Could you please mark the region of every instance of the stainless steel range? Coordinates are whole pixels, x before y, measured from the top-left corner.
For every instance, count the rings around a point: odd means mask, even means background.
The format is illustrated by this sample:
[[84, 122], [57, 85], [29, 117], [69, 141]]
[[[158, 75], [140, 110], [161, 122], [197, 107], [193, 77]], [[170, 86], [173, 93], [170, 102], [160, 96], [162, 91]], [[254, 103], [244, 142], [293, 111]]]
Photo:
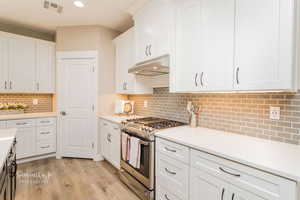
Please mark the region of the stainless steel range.
[[[155, 140], [154, 136], [155, 132], [163, 129], [185, 125], [184, 123], [170, 120], [163, 119], [159, 118], [148, 117], [146, 118], [131, 119], [122, 122], [122, 137], [124, 133], [130, 137], [134, 137], [139, 139], [140, 143], [140, 163], [139, 167], [132, 166], [128, 160], [121, 156], [121, 167], [120, 176], [121, 180], [133, 190], [141, 199], [146, 200], [150, 200], [154, 199], [154, 188], [155, 180], [154, 176], [155, 162]], [[124, 152], [124, 146], [122, 145], [121, 152]]]

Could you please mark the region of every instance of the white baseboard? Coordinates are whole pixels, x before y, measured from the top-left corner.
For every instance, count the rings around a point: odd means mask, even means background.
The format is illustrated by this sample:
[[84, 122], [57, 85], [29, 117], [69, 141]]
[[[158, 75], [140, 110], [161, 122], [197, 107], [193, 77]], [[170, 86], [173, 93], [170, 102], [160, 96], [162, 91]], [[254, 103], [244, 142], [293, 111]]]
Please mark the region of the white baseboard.
[[17, 160], [17, 162], [18, 164], [25, 163], [38, 160], [46, 159], [52, 157], [56, 157], [56, 153], [52, 153], [50, 154], [43, 155], [39, 156], [36, 156], [28, 158], [21, 159]]
[[98, 155], [95, 155], [93, 159], [95, 162], [104, 160], [104, 157], [100, 154], [96, 154]]

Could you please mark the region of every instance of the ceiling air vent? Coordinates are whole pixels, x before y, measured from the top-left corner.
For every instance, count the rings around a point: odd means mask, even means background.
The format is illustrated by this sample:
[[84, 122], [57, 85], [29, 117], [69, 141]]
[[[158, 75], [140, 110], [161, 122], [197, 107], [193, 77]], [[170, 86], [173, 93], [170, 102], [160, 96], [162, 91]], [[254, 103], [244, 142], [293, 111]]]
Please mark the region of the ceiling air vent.
[[55, 12], [60, 13], [58, 14], [62, 13], [63, 9], [63, 7], [57, 3], [56, 2], [52, 2], [48, 0], [44, 0], [43, 3], [43, 7], [46, 9], [48, 9]]

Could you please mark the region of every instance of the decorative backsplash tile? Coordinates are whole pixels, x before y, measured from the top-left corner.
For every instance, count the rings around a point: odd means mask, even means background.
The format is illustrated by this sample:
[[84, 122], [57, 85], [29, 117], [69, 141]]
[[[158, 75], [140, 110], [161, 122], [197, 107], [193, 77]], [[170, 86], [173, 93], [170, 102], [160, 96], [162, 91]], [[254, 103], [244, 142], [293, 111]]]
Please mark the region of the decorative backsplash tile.
[[[135, 101], [135, 106], [136, 114], [141, 115], [153, 116], [182, 121], [187, 123], [189, 117], [186, 108], [187, 102], [190, 101], [202, 106], [199, 122], [199, 126], [241, 134], [288, 143], [296, 144], [300, 144], [300, 91], [297, 93], [243, 93], [217, 94], [177, 94], [169, 93], [167, 88], [156, 88], [153, 95], [130, 95], [129, 99]], [[270, 106], [281, 107], [281, 115], [280, 120], [269, 120], [269, 112]], [[148, 107], [144, 109], [144, 100], [148, 100]]]
[[[24, 111], [27, 113], [47, 112], [52, 112], [53, 110], [53, 95], [51, 94], [0, 94], [0, 103], [23, 103], [27, 105], [29, 107]], [[33, 99], [38, 99], [38, 105], [33, 105]]]

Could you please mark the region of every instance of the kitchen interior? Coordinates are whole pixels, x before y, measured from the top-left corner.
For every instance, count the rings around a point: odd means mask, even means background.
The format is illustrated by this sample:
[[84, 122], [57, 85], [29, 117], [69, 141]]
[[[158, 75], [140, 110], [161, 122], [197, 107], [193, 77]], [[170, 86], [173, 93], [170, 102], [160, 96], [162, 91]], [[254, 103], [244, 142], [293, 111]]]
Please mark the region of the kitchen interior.
[[0, 5], [0, 200], [37, 200], [80, 199], [105, 200], [300, 200], [300, 116], [299, 13], [300, 9], [298, 0], [93, 0], [1, 0]]

